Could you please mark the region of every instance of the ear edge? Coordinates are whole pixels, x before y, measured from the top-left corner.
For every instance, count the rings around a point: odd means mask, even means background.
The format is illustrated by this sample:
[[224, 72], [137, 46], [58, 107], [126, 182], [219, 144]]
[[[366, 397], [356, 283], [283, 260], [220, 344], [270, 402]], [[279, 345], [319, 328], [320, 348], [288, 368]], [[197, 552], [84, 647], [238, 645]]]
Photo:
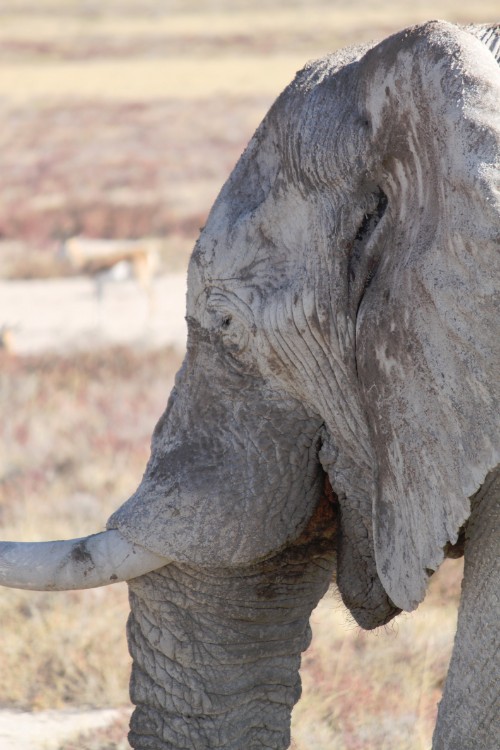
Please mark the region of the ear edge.
[[[394, 519], [386, 521], [393, 531], [384, 530], [383, 517], [398, 512], [398, 504], [406, 489], [392, 481], [391, 499], [387, 499], [387, 484], [391, 473], [397, 470], [397, 457], [379, 479], [379, 486], [373, 509], [375, 552], [379, 577], [392, 600], [402, 609], [413, 610], [425, 595], [429, 573], [437, 569], [444, 559], [447, 545], [456, 543], [460, 531], [470, 515], [470, 496], [479, 489], [484, 478], [495, 465], [495, 450], [488, 451], [488, 441], [494, 442], [493, 429], [482, 444], [476, 435], [462, 446], [458, 445], [448, 460], [452, 468], [449, 473], [449, 483], [443, 482], [440, 487], [430, 485], [426, 491], [412, 492], [412, 497], [407, 500], [407, 518], [413, 521], [414, 533], [424, 535], [426, 512], [420, 524], [414, 521], [434, 496], [434, 503], [443, 508], [443, 517], [427, 519], [432, 531], [428, 545], [419, 539], [416, 543], [417, 550], [399, 548], [397, 555], [393, 538], [406, 533], [402, 517], [397, 524]], [[494, 137], [488, 142], [489, 135], [494, 136], [493, 126], [487, 114], [481, 119], [481, 96], [477, 89], [482, 87], [486, 93], [484, 108], [491, 106], [491, 89], [498, 90], [499, 72], [492, 55], [483, 42], [466, 31], [445, 22], [430, 22], [397, 35], [367, 52], [360, 64], [366, 66], [365, 76], [371, 75], [370, 66], [380, 62], [384, 46], [395, 44], [388, 61], [382, 60], [382, 71], [378, 70], [378, 85], [383, 85], [384, 78], [400, 52], [399, 42], [405, 40], [404, 51], [420, 49], [420, 54], [409, 70], [418, 65], [421, 76], [438, 64], [440, 75], [431, 81], [436, 92], [441, 85], [448, 65], [452, 78], [442, 94], [451, 98], [441, 104], [455, 116], [456, 103], [451, 95], [461, 89], [461, 76], [477, 80], [480, 84], [472, 94], [466, 93], [457, 117], [463, 117], [469, 130], [461, 145], [474, 141], [474, 127], [477, 133], [489, 122], [490, 128], [485, 137], [487, 142], [480, 154], [471, 149], [473, 156], [472, 172], [483, 175], [483, 194], [491, 187], [491, 175], [485, 177], [483, 165], [488, 169], [495, 160]], [[491, 228], [483, 233], [480, 253], [485, 245], [493, 249], [493, 218], [498, 219], [498, 207], [493, 209], [488, 196], [484, 195], [476, 200], [476, 208]], [[375, 450], [377, 442], [382, 439], [380, 433], [373, 429], [380, 419], [384, 398], [390, 396], [386, 387], [379, 396], [375, 410], [367, 406], [367, 414]], [[384, 377], [392, 379], [391, 369], [398, 366], [396, 355], [388, 355], [384, 340], [378, 337], [378, 348], [371, 346], [372, 359], [378, 352], [387, 371]], [[385, 328], [389, 331], [391, 323], [387, 314], [371, 321], [372, 335]], [[487, 398], [482, 405], [488, 411], [488, 426], [492, 429], [494, 408], [489, 408]], [[376, 377], [368, 377], [362, 387], [365, 391], [375, 387]], [[467, 169], [472, 169], [468, 155], [459, 166], [467, 178]], [[399, 386], [402, 392], [407, 378], [411, 382], [411, 370], [403, 373]], [[467, 461], [471, 475], [465, 480], [466, 471], [458, 465], [461, 460]], [[446, 418], [451, 427], [455, 422], [452, 403]], [[385, 143], [393, 139], [387, 128], [382, 134]], [[380, 122], [375, 116], [374, 121], [375, 139], [380, 129]], [[400, 561], [399, 577], [394, 569], [394, 556]], [[477, 381], [477, 388], [487, 387], [488, 382], [484, 379]], [[379, 114], [384, 103], [382, 94], [375, 114]], [[465, 373], [457, 367], [455, 382]], [[431, 456], [427, 456], [428, 470], [433, 470]], [[367, 366], [366, 362], [359, 367], [361, 378]], [[387, 267], [381, 271], [387, 286]], [[369, 289], [369, 294], [375, 294], [376, 283]], [[456, 482], [455, 469], [461, 476], [461, 482]], [[375, 164], [371, 167], [375, 180], [377, 168]], [[478, 238], [471, 235], [464, 244]], [[411, 91], [409, 95], [418, 97], [420, 93]], [[372, 101], [378, 95], [371, 91]], [[419, 239], [425, 243], [430, 236]], [[409, 539], [409, 546], [413, 546], [414, 540]], [[417, 361], [413, 366], [418, 369], [420, 365]], [[425, 388], [421, 396], [425, 402]], [[397, 427], [397, 420], [393, 420], [393, 427]], [[428, 59], [423, 59], [427, 49]], [[379, 284], [378, 294], [383, 290]], [[362, 337], [357, 333], [357, 342]]]

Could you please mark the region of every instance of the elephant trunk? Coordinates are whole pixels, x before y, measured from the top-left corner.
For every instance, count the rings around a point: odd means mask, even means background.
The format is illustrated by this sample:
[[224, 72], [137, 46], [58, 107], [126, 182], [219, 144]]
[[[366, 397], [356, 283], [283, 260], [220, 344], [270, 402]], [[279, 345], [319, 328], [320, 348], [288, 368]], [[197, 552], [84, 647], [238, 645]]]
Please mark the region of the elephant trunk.
[[496, 470], [488, 475], [481, 489], [472, 500], [472, 510], [466, 532], [464, 577], [455, 643], [433, 741], [433, 750], [498, 750], [500, 734], [500, 705], [499, 670], [500, 636], [497, 605], [500, 595], [500, 469]]
[[129, 739], [131, 747], [142, 750], [179, 750], [183, 748], [264, 749], [280, 750], [289, 747], [291, 710], [301, 693], [299, 670], [301, 653], [310, 642], [309, 615], [329, 586], [334, 566], [334, 535], [333, 508], [328, 498], [323, 498], [306, 530], [296, 542], [275, 556], [255, 565], [226, 569], [200, 569], [186, 565], [174, 564], [129, 582], [131, 609], [128, 625], [129, 646], [133, 661], [130, 698], [137, 705], [131, 720]]

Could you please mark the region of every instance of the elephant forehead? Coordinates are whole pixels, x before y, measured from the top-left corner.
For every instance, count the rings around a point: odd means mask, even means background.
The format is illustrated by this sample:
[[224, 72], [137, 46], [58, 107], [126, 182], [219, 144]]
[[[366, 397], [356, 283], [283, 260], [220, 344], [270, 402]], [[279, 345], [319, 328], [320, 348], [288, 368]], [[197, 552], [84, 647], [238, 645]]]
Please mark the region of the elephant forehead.
[[213, 315], [218, 312], [222, 315], [234, 311], [238, 311], [245, 317], [252, 316], [259, 304], [261, 296], [257, 281], [246, 268], [234, 269], [233, 275], [227, 274], [227, 265], [223, 261], [219, 266], [215, 263], [208, 267], [200, 264], [192, 259], [190, 265], [188, 275], [187, 308], [187, 317], [205, 328], [210, 328]]
[[239, 300], [256, 312], [259, 305], [270, 298], [273, 292], [291, 284], [301, 275], [311, 241], [312, 232], [317, 212], [314, 206], [295, 192], [292, 185], [283, 193], [279, 188], [269, 195], [264, 203], [257, 210], [242, 216], [233, 227], [219, 226], [212, 221], [201, 236], [191, 259], [188, 275], [188, 292], [187, 303], [188, 315], [200, 320], [213, 293], [226, 296], [234, 301]]
[[367, 48], [355, 48], [347, 55], [345, 51], [307, 64], [277, 100], [259, 127], [217, 198], [195, 248], [192, 265], [204, 272], [209, 283], [214, 279], [243, 278], [247, 275], [258, 276], [264, 264], [267, 275], [298, 249], [303, 250], [314, 219], [318, 195], [328, 187], [331, 196], [345, 196], [352, 191], [363, 155], [369, 146], [363, 107], [359, 106], [357, 89], [358, 69], [355, 61]]

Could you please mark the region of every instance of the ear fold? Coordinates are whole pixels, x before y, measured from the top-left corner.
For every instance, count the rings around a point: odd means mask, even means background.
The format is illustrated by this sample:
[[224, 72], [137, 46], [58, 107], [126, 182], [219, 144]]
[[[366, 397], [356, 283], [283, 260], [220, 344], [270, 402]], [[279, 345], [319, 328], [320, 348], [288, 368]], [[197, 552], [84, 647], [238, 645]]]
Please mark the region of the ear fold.
[[470, 515], [469, 498], [479, 488], [488, 472], [498, 464], [500, 451], [498, 430], [500, 362], [498, 328], [499, 157], [500, 149], [498, 106], [500, 99], [500, 70], [488, 48], [468, 33], [450, 25], [436, 22], [393, 37], [369, 51], [359, 63], [367, 119], [371, 121], [374, 143], [371, 175], [389, 201], [379, 232], [380, 262], [360, 301], [356, 327], [356, 352], [358, 373], [378, 467], [378, 485], [374, 508], [375, 552], [379, 576], [391, 599], [402, 609], [411, 610], [423, 599], [428, 576], [443, 560], [446, 544], [455, 542], [460, 529]]

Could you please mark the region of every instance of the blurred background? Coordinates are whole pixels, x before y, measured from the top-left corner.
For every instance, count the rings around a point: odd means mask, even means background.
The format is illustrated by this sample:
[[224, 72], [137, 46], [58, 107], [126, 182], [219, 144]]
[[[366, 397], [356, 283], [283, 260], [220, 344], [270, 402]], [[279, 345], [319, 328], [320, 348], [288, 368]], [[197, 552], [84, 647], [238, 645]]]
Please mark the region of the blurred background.
[[[46, 539], [81, 535], [102, 529], [110, 512], [134, 491], [148, 456], [150, 434], [164, 407], [183, 352], [185, 273], [190, 251], [218, 191], [270, 104], [306, 61], [351, 43], [380, 39], [410, 24], [436, 18], [462, 23], [495, 21], [499, 3], [483, 0], [468, 5], [454, 0], [373, 0], [310, 0], [0, 0], [0, 535], [6, 539]], [[294, 748], [303, 750], [428, 750], [454, 631], [462, 562], [449, 560], [433, 579], [429, 596], [417, 612], [376, 633], [363, 634], [348, 617], [334, 593], [324, 600], [313, 615], [314, 642], [303, 659], [304, 694], [293, 715]], [[127, 587], [120, 585], [104, 590], [51, 595], [0, 590], [0, 749], [21, 748], [30, 717], [12, 711], [26, 710], [44, 718], [26, 747], [99, 750], [126, 747], [129, 661], [125, 639]], [[81, 710], [103, 727], [76, 736]], [[105, 717], [91, 712], [98, 707], [118, 709]], [[50, 725], [46, 708], [62, 710]]]

